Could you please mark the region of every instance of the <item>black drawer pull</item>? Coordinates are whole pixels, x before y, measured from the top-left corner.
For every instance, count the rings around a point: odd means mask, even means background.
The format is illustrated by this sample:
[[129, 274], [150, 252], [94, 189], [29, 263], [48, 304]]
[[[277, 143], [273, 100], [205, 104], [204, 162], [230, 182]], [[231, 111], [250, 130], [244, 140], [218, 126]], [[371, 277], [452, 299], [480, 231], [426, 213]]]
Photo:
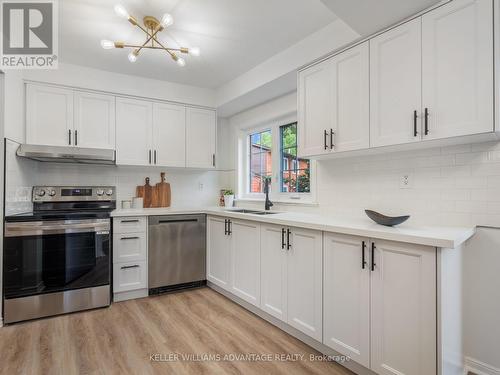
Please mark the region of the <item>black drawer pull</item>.
[[135, 223], [137, 222], [138, 224], [139, 220], [137, 219], [133, 219], [135, 220], [122, 220], [119, 222], [124, 223]]
[[133, 265], [129, 266], [122, 266], [121, 268], [122, 270], [127, 269], [138, 268], [141, 266], [137, 265]]
[[124, 240], [131, 240], [138, 239], [141, 237], [135, 236], [133, 237], [122, 237], [119, 239]]
[[283, 227], [281, 231], [281, 237], [282, 235], [281, 239], [282, 241], [281, 248], [284, 249], [285, 249], [286, 244], [285, 243], [285, 230]]

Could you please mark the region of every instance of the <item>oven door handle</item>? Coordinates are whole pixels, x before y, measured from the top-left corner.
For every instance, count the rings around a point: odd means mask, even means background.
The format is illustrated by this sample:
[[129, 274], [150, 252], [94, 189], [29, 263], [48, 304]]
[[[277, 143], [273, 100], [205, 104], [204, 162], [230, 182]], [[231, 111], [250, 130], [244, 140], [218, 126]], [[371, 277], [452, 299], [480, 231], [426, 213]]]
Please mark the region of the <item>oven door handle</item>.
[[18, 237], [42, 235], [80, 233], [88, 233], [109, 234], [110, 228], [110, 223], [109, 219], [99, 219], [95, 220], [71, 221], [40, 222], [6, 223], [5, 228], [5, 237]]

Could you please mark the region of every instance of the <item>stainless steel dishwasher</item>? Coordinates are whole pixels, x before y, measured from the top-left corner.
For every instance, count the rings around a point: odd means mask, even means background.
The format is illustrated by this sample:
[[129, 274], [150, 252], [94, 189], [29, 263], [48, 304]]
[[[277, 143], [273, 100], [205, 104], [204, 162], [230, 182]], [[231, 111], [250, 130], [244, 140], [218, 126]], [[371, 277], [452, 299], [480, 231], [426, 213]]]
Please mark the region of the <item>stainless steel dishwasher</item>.
[[155, 216], [149, 217], [148, 269], [148, 277], [150, 294], [157, 294], [178, 289], [203, 285], [206, 280], [206, 215], [170, 215], [168, 216]]

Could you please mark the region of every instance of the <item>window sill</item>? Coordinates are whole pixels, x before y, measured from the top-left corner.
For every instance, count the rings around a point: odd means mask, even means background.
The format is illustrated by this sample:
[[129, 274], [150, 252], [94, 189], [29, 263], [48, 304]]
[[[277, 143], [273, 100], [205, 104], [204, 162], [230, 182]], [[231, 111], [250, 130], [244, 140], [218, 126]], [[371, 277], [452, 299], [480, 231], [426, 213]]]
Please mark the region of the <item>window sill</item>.
[[[318, 202], [304, 200], [288, 199], [272, 199], [270, 200], [274, 203], [286, 205], [293, 205], [308, 206], [315, 207], [320, 206]], [[243, 202], [264, 203], [266, 199], [256, 198], [237, 198], [236, 197], [235, 202]]]

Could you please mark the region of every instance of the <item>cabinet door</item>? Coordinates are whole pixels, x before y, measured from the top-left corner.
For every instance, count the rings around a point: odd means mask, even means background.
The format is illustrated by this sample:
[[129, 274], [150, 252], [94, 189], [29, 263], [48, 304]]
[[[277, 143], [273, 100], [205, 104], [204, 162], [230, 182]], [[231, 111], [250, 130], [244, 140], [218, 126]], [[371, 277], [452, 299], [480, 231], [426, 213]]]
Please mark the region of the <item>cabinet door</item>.
[[160, 166], [179, 167], [186, 167], [186, 107], [179, 105], [153, 103], [153, 148], [156, 153], [155, 158], [155, 164]]
[[255, 222], [235, 220], [231, 220], [230, 226], [231, 232], [231, 247], [232, 275], [231, 292], [246, 301], [256, 306], [260, 307], [260, 224]]
[[287, 321], [287, 251], [283, 245], [284, 241], [282, 229], [285, 229], [281, 226], [262, 224], [261, 227], [261, 309], [273, 316], [285, 322]]
[[331, 60], [327, 60], [298, 73], [298, 138], [299, 146], [298, 150], [299, 156], [304, 157], [323, 154], [330, 152], [328, 136], [330, 131], [333, 127], [332, 98], [333, 91], [332, 74], [332, 67]]
[[230, 243], [231, 238], [228, 234], [226, 236], [225, 219], [220, 217], [207, 217], [207, 280], [229, 291], [231, 290], [231, 275], [230, 271], [231, 267], [231, 252]]
[[370, 367], [370, 271], [368, 261], [369, 254], [368, 250], [369, 240], [361, 237], [324, 233], [323, 290], [324, 295], [323, 306], [323, 343], [340, 353], [346, 355], [366, 367]]
[[216, 113], [212, 110], [208, 110], [192, 108], [186, 108], [186, 163], [187, 167], [200, 168], [215, 168], [216, 138]]
[[428, 109], [428, 134], [423, 139], [434, 139], [481, 133], [492, 132], [494, 128], [493, 115], [493, 4], [492, 0], [456, 0], [440, 7], [422, 17], [423, 69], [423, 106]]
[[287, 302], [288, 324], [317, 340], [322, 342], [322, 233], [317, 231], [300, 229], [301, 228], [290, 228], [291, 232], [290, 241], [291, 247], [288, 251], [287, 270]]
[[331, 148], [336, 152], [364, 149], [369, 147], [369, 46], [367, 41], [342, 53], [332, 58], [333, 78], [333, 94], [332, 101], [327, 108], [333, 112], [333, 128], [334, 134], [331, 140]]
[[74, 125], [75, 130], [74, 137], [74, 145], [81, 147], [111, 149], [115, 149], [115, 96], [75, 91], [74, 96], [74, 106], [75, 110]]
[[117, 164], [128, 165], [139, 165], [137, 166], [150, 165], [152, 162], [152, 103], [147, 101], [122, 98], [116, 98], [116, 152]]
[[40, 85], [26, 84], [26, 141], [30, 144], [60, 146], [66, 146], [73, 145], [73, 91], [69, 89]]
[[380, 375], [432, 375], [436, 373], [436, 248], [385, 241], [376, 241], [373, 260], [375, 264], [371, 282], [371, 369]]
[[370, 142], [372, 147], [400, 144], [418, 141], [421, 139], [421, 97], [422, 93], [421, 52], [421, 18], [417, 18], [382, 34], [370, 40]]

